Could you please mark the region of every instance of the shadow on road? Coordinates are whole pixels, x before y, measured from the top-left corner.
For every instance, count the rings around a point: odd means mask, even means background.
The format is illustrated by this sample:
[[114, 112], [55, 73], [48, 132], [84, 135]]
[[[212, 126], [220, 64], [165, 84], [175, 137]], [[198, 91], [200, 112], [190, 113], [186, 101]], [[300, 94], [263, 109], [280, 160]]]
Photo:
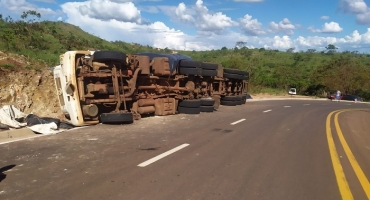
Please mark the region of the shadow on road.
[[17, 165], [9, 165], [1, 168], [0, 169], [0, 182], [6, 178], [6, 174], [2, 173], [5, 172], [15, 167]]

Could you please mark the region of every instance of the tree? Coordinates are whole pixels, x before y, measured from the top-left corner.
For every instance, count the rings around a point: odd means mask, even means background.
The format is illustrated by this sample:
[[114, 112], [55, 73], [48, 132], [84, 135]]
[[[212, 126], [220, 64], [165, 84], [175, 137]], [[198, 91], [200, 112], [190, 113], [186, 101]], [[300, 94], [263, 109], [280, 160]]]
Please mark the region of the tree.
[[327, 54], [334, 54], [338, 48], [334, 45], [332, 44], [330, 44], [324, 48], [328, 49], [327, 50]]
[[316, 52], [316, 49], [308, 49], [307, 51], [308, 53], [312, 53]]
[[289, 48], [289, 50], [288, 48], [286, 52], [291, 53], [293, 53], [295, 49], [296, 48]]
[[242, 41], [238, 41], [237, 43], [236, 41], [235, 47], [238, 48], [244, 48], [246, 46], [247, 42]]

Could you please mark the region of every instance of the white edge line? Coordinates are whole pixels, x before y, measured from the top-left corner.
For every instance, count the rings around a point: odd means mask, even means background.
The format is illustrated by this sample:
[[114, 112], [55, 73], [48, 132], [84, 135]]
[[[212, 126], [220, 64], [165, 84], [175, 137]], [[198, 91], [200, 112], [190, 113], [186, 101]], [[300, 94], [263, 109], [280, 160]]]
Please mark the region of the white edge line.
[[33, 136], [25, 138], [18, 139], [4, 142], [1, 142], [0, 145], [5, 144], [6, 144], [10, 143], [24, 140], [31, 139], [39, 137], [45, 136], [47, 135], [36, 135], [38, 136]]
[[246, 120], [247, 119], [243, 119], [236, 121], [230, 124], [233, 125], [234, 125]]
[[264, 110], [266, 111], [262, 111], [265, 113], [272, 111], [273, 110]]
[[189, 146], [189, 144], [183, 144], [170, 150], [161, 154], [146, 161], [138, 165], [140, 167], [144, 167], [161, 159], [169, 155], [186, 147], [187, 146]]
[[[36, 138], [44, 136], [47, 136], [47, 133], [46, 135], [44, 134], [40, 134], [38, 135], [29, 137], [17, 139], [9, 141], [4, 142], [0, 142], [0, 145], [11, 143], [25, 140], [30, 139]], [[83, 126], [81, 127], [77, 127], [69, 129], [66, 129], [66, 130], [59, 133], [60, 135], [60, 133], [69, 131], [74, 130], [80, 129], [88, 127], [89, 126]]]

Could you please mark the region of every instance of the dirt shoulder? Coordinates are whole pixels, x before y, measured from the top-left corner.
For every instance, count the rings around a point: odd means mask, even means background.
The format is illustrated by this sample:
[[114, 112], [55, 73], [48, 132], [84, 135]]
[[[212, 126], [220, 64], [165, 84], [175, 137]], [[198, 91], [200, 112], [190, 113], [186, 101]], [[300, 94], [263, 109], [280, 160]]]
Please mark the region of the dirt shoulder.
[[277, 98], [314, 98], [316, 97], [301, 95], [297, 95], [281, 94], [275, 94], [259, 93], [255, 93], [257, 94], [252, 93], [250, 94], [253, 99], [260, 99]]

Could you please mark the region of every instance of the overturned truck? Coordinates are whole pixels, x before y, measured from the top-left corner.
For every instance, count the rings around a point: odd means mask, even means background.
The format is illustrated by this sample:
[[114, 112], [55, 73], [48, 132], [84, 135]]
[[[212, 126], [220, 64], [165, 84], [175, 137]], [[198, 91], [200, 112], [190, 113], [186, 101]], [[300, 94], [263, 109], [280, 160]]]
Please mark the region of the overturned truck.
[[197, 61], [187, 56], [178, 54], [169, 54], [147, 53], [127, 54], [117, 51], [68, 51], [60, 56], [60, 64], [54, 68], [54, 80], [61, 108], [65, 116], [74, 126], [80, 126], [101, 123], [130, 123], [146, 115], [155, 115], [159, 116], [172, 115], [177, 113], [196, 114], [203, 112], [212, 112], [218, 109], [220, 105], [233, 106], [244, 104], [246, 100], [249, 72], [233, 69], [225, 69], [219, 64]]

